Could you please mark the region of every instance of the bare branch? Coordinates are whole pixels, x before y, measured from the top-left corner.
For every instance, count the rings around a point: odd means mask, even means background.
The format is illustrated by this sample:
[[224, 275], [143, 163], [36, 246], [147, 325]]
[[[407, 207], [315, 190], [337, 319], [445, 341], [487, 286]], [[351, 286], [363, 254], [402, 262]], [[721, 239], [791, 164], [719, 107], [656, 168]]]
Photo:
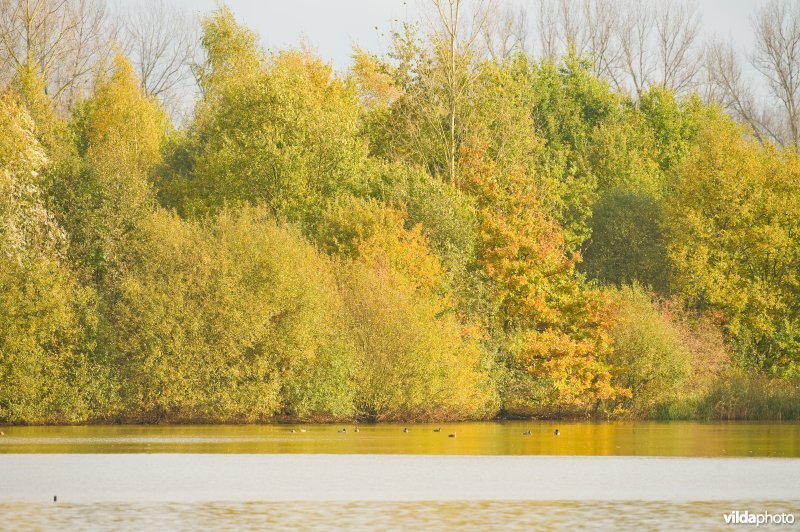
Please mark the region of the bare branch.
[[145, 0], [132, 5], [118, 18], [117, 37], [125, 54], [129, 56], [137, 69], [143, 89], [150, 96], [158, 97], [170, 112], [175, 113], [186, 102], [185, 95], [191, 93], [195, 82], [190, 66], [197, 62], [200, 46], [197, 21], [184, 10], [174, 7], [164, 0]]
[[750, 58], [752, 64], [764, 77], [771, 95], [781, 106], [785, 114], [784, 122], [786, 130], [784, 144], [790, 144], [797, 149], [800, 138], [800, 5], [796, 2], [773, 0], [758, 11], [753, 20], [756, 42], [755, 50]]
[[48, 90], [61, 108], [69, 108], [74, 101], [86, 92], [92, 81], [92, 68], [107, 48], [105, 30], [106, 17], [105, 6], [102, 0], [0, 0], [0, 81], [9, 79], [18, 68], [35, 65], [46, 82]]

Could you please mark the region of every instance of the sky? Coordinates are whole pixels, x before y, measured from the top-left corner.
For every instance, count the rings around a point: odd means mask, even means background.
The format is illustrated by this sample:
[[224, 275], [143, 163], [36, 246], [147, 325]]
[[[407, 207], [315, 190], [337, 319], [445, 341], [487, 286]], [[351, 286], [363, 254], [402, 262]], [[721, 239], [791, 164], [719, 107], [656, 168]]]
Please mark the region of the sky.
[[[226, 0], [226, 4], [233, 10], [238, 20], [257, 32], [266, 48], [281, 48], [296, 45], [303, 39], [312, 45], [321, 57], [333, 63], [337, 70], [345, 70], [349, 65], [354, 43], [370, 51], [381, 52], [387, 48], [389, 31], [392, 25], [407, 20], [417, 20], [427, 2], [423, 0]], [[717, 35], [733, 39], [739, 49], [745, 53], [752, 46], [752, 33], [749, 22], [753, 12], [768, 0], [695, 0], [702, 18], [704, 36]], [[218, 0], [169, 0], [174, 4], [199, 14], [207, 13], [217, 8]], [[535, 2], [531, 0], [498, 0], [527, 6], [529, 13], [536, 13]]]

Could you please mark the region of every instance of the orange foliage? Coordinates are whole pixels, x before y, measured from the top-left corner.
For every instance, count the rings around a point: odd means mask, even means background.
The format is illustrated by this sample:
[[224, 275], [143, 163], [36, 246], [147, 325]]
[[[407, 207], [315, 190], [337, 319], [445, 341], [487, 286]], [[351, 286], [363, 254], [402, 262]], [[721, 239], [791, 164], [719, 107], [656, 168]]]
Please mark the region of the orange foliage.
[[614, 388], [606, 359], [611, 350], [610, 325], [610, 302], [601, 292], [584, 286], [575, 273], [574, 266], [581, 257], [568, 254], [561, 228], [541, 204], [533, 179], [519, 165], [503, 173], [486, 154], [486, 146], [478, 141], [462, 151], [465, 184], [479, 201], [479, 216], [481, 231], [480, 263], [494, 285], [503, 318], [503, 328], [511, 340], [509, 348], [511, 366], [529, 379], [531, 386], [545, 384], [545, 396], [537, 398], [540, 404], [526, 405], [526, 409], [548, 407], [584, 408], [627, 391]]

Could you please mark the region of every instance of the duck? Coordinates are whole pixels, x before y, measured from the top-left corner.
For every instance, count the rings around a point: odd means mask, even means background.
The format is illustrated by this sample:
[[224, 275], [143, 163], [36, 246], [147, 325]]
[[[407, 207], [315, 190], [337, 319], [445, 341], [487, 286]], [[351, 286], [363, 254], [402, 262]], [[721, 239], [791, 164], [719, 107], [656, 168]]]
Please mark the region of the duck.
[[404, 434], [405, 433], [409, 433], [410, 431], [407, 427], [403, 429]]
[[560, 430], [559, 429], [555, 429], [554, 431], [554, 435], [557, 436], [561, 435], [560, 434]]
[[523, 434], [521, 435], [526, 436], [530, 436], [531, 434], [531, 430], [527, 430], [521, 433]]
[[336, 431], [339, 433], [346, 433], [347, 431], [347, 429], [345, 428], [343, 428]]
[[434, 431], [432, 432], [437, 432], [435, 433], [441, 432], [441, 428], [436, 428], [432, 430]]
[[358, 426], [357, 425], [354, 429], [354, 432], [358, 433], [359, 431], [360, 433], [360, 430]]
[[296, 433], [296, 430], [294, 429], [290, 429], [289, 432], [292, 433]]
[[450, 438], [456, 438], [456, 434], [455, 432], [450, 434], [447, 436]]
[[300, 429], [301, 434], [302, 433], [305, 433], [306, 431], [306, 429]]

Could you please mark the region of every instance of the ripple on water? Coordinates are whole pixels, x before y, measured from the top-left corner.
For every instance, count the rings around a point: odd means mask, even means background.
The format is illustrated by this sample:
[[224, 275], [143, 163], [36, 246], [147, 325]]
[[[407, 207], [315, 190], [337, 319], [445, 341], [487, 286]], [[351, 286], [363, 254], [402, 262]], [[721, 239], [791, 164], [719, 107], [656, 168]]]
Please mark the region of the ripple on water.
[[598, 501], [546, 501], [360, 502], [291, 502], [138, 503], [49, 504], [27, 503], [0, 503], [3, 525], [16, 529], [116, 529], [123, 525], [126, 529], [146, 530], [259, 529], [423, 529], [446, 529], [457, 527], [472, 529], [647, 529], [725, 529], [723, 515], [733, 510], [776, 513], [785, 512], [800, 516], [800, 501], [726, 501], [674, 503], [655, 501], [602, 502]]

